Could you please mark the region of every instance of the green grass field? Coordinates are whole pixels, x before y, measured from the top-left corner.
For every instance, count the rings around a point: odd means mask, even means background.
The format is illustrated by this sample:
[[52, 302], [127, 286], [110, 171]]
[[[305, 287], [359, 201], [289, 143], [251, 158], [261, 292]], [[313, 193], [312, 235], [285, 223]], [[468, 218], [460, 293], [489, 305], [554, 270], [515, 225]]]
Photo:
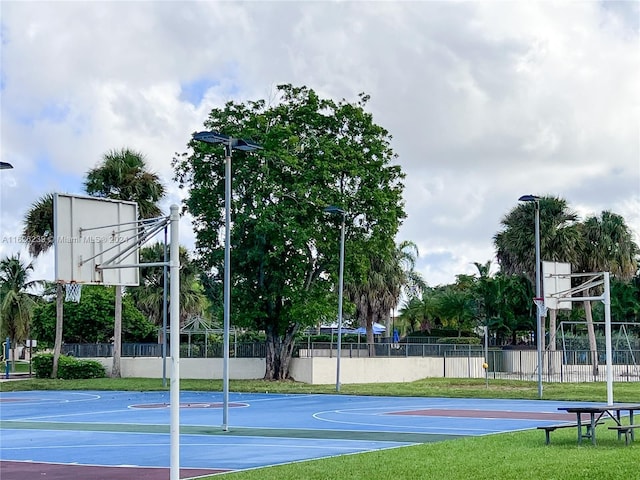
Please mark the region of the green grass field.
[[[578, 447], [575, 429], [559, 430], [551, 434], [551, 445], [545, 445], [544, 432], [535, 430], [447, 441], [355, 455], [349, 455], [227, 474], [223, 477], [238, 480], [345, 480], [431, 479], [444, 480], [510, 480], [539, 479], [549, 480], [640, 479], [640, 438], [628, 447], [603, 425], [598, 430], [598, 446], [586, 442]], [[343, 385], [340, 394], [441, 397], [537, 399], [537, 386], [536, 382], [490, 381], [488, 389], [483, 380], [447, 379], [427, 379], [411, 383]], [[143, 391], [169, 389], [156, 379], [129, 379], [57, 380], [31, 379], [0, 383], [0, 391], [67, 389], [120, 390]], [[565, 384], [544, 384], [544, 399], [606, 402], [606, 385], [602, 383]], [[335, 387], [301, 384], [294, 382], [253, 381], [230, 381], [230, 392], [311, 393], [335, 393]], [[615, 402], [640, 402], [640, 383], [614, 383]], [[222, 381], [181, 380], [181, 390], [221, 391]], [[205, 479], [214, 480], [220, 476]]]
[[[10, 363], [10, 373], [29, 373], [29, 362], [22, 360], [18, 360]], [[6, 364], [3, 360], [0, 363], [0, 373], [5, 375], [6, 369]]]

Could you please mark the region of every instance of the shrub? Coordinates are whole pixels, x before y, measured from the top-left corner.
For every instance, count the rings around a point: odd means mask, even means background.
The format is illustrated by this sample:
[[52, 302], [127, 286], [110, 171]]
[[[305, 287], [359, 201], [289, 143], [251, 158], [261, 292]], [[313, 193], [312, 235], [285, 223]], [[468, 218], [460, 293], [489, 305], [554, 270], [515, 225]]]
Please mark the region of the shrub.
[[[79, 379], [102, 378], [106, 377], [106, 373], [104, 368], [100, 362], [93, 360], [79, 360], [69, 356], [61, 355], [59, 359], [57, 377], [61, 379]], [[36, 378], [50, 378], [53, 367], [53, 354], [41, 354], [33, 357], [33, 365]]]
[[33, 357], [32, 362], [33, 369], [35, 374], [36, 378], [50, 378], [53, 366], [53, 354], [38, 354]]

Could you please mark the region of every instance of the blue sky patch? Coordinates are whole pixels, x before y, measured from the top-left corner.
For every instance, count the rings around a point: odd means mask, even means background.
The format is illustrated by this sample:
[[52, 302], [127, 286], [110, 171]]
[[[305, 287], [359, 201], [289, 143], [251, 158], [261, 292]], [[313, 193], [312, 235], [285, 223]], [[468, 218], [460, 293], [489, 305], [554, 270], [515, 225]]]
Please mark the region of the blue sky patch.
[[63, 176], [57, 167], [55, 162], [47, 153], [37, 155], [35, 171], [39, 174], [31, 176], [32, 189], [47, 192], [49, 191], [79, 193], [84, 192], [83, 177], [67, 172]]
[[218, 81], [207, 78], [200, 78], [181, 85], [180, 99], [188, 102], [197, 107], [201, 102], [209, 88], [221, 85]]
[[60, 123], [66, 120], [69, 114], [70, 110], [69, 106], [66, 104], [54, 103], [50, 103], [43, 106], [38, 116], [40, 120], [50, 121], [53, 123]]

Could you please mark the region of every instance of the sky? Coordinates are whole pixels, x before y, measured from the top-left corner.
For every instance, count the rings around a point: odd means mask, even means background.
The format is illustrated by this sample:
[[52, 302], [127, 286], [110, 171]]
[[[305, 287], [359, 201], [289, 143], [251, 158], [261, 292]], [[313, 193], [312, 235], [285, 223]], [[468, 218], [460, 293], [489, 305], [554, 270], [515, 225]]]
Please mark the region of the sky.
[[[33, 202], [49, 192], [82, 194], [85, 175], [110, 150], [128, 147], [145, 153], [149, 168], [160, 176], [169, 193], [162, 205], [165, 212], [186, 195], [174, 183], [171, 162], [175, 152], [185, 152], [192, 133], [201, 129], [209, 111], [228, 102], [273, 98], [276, 85], [288, 83], [312, 88], [325, 97], [355, 101], [361, 91], [371, 96], [368, 108], [376, 122], [390, 132], [398, 163], [406, 174], [404, 198], [407, 215], [396, 239], [413, 241], [420, 251], [416, 267], [431, 287], [455, 281], [455, 275], [476, 273], [474, 262], [492, 261], [497, 270], [493, 240], [503, 218], [525, 193], [563, 197], [582, 217], [610, 210], [623, 216], [640, 244], [640, 2], [636, 1], [396, 1], [263, 1], [259, 2], [177, 1], [0, 1], [0, 159], [15, 168], [0, 171], [0, 258], [19, 252], [29, 258], [21, 234], [24, 216]], [[37, 258], [33, 278], [54, 280], [53, 253]], [[192, 249], [195, 240], [188, 216], [181, 220], [181, 243]]]

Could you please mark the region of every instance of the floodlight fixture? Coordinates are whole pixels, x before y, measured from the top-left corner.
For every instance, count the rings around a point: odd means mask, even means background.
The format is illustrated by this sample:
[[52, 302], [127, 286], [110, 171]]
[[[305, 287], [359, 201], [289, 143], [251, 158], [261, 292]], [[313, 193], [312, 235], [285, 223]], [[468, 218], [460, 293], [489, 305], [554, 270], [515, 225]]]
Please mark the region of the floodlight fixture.
[[528, 202], [538, 202], [540, 199], [540, 197], [535, 195], [529, 194], [527, 195], [523, 195], [518, 199], [519, 201]]
[[[193, 138], [198, 141], [213, 144], [223, 144], [228, 149], [238, 150], [251, 152], [262, 148], [260, 145], [252, 141], [233, 137], [212, 131], [204, 131], [193, 134]], [[227, 155], [229, 155], [229, 151], [227, 151]]]

